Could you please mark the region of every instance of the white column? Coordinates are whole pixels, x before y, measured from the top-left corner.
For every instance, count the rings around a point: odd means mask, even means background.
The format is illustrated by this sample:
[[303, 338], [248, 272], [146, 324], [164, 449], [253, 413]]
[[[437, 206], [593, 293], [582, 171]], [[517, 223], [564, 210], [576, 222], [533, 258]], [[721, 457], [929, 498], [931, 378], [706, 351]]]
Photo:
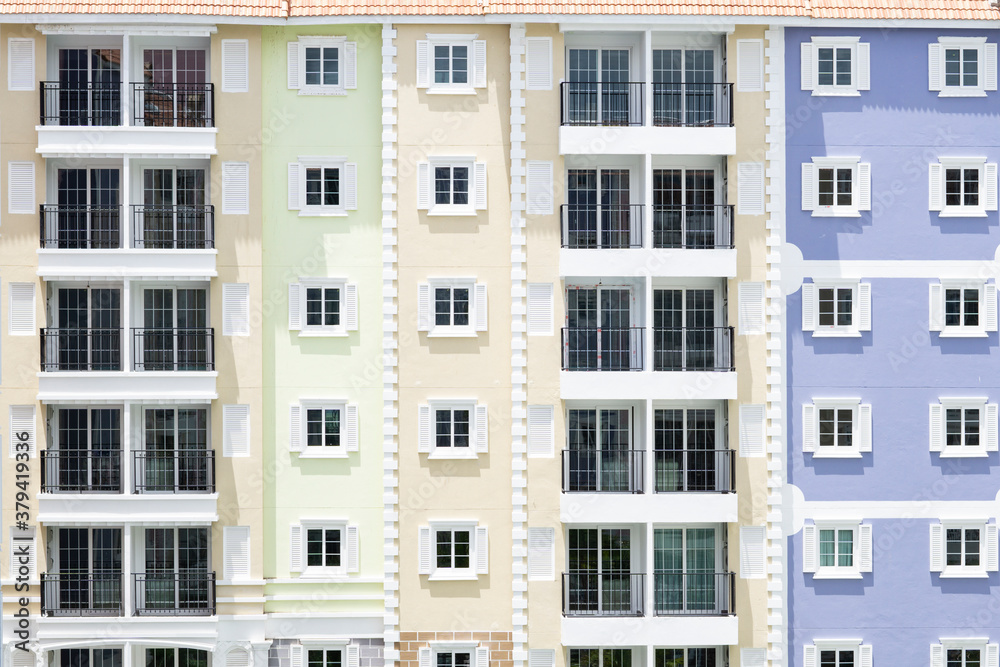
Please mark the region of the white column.
[[122, 326], [121, 357], [122, 370], [126, 373], [132, 373], [132, 352], [133, 344], [131, 328], [131, 279], [127, 277], [123, 278], [122, 297], [121, 301], [122, 307], [121, 318]]
[[652, 249], [653, 245], [653, 178], [652, 155], [647, 153], [644, 157], [643, 167], [644, 171], [643, 186], [644, 217], [643, 246], [648, 249]]
[[121, 60], [122, 98], [121, 102], [122, 124], [127, 126], [132, 124], [132, 108], [131, 75], [132, 70], [131, 61], [131, 35], [125, 32], [122, 39]]
[[645, 565], [643, 570], [646, 574], [645, 581], [645, 615], [648, 617], [654, 617], [654, 549], [653, 528], [652, 524], [644, 524], [643, 527], [645, 531]]
[[132, 467], [133, 469], [132, 460], [132, 414], [134, 403], [127, 401], [123, 405], [121, 426], [122, 430], [122, 455], [123, 459], [120, 468], [121, 482], [124, 494], [132, 494], [134, 491]]
[[121, 210], [120, 223], [122, 227], [120, 236], [123, 242], [123, 247], [127, 249], [132, 247], [133, 235], [133, 228], [131, 211], [130, 207], [131, 199], [131, 162], [128, 156], [124, 154], [123, 158], [120, 179], [120, 188], [119, 199], [121, 206]]
[[645, 293], [644, 297], [645, 319], [645, 330], [644, 373], [652, 373], [654, 368], [653, 363], [654, 350], [653, 327], [654, 322], [653, 315], [653, 279], [651, 275], [645, 275], [644, 280]]
[[[126, 523], [123, 528], [122, 535], [122, 596], [123, 614], [126, 618], [132, 616], [132, 602], [133, 594], [132, 573], [134, 570], [132, 559], [132, 541], [134, 525]], [[125, 657], [129, 654], [129, 650], [127, 646], [123, 653]], [[128, 667], [127, 661], [123, 666]]]
[[652, 56], [652, 31], [647, 29], [644, 33], [643, 46], [643, 61], [645, 89], [645, 112], [644, 126], [652, 126], [653, 96], [653, 86], [652, 81], [653, 77]]
[[655, 458], [654, 454], [655, 438], [655, 431], [654, 408], [652, 399], [647, 399], [644, 401], [645, 413], [645, 439], [644, 448], [647, 465], [644, 476], [645, 494], [653, 494], [656, 492], [655, 485]]

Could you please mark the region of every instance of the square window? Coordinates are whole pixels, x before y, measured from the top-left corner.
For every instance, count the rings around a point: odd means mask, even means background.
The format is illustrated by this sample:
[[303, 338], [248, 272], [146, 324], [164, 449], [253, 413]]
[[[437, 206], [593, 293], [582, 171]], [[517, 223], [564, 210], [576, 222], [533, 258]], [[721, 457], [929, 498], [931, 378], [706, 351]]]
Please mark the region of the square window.
[[327, 327], [335, 327], [340, 326], [341, 296], [341, 287], [306, 287], [306, 326]]
[[433, 39], [429, 40], [430, 80], [429, 90], [441, 92], [472, 93], [473, 89], [472, 75], [473, 69], [473, 38], [465, 40]]
[[340, 408], [311, 408], [306, 410], [306, 447], [341, 447], [341, 420], [342, 412]]
[[976, 208], [980, 207], [980, 168], [965, 168], [955, 167], [945, 169], [945, 207], [961, 207]]
[[865, 197], [864, 192], [870, 191], [870, 165], [866, 163], [862, 165], [859, 158], [814, 157], [812, 161], [812, 170], [803, 176], [803, 210], [811, 210], [814, 217], [859, 217], [863, 204], [866, 210], [870, 208], [867, 202], [870, 197]]
[[435, 205], [454, 206], [469, 206], [470, 166], [434, 166], [434, 187]]
[[820, 96], [834, 95], [847, 96], [860, 95], [859, 79], [867, 79], [867, 71], [862, 73], [858, 70], [867, 66], [867, 59], [859, 59], [859, 49], [864, 48], [867, 52], [868, 44], [861, 44], [859, 37], [834, 37], [818, 36], [811, 39], [812, 50], [803, 55], [802, 69], [812, 71], [812, 94]]
[[827, 568], [850, 569], [854, 568], [854, 529], [821, 528], [819, 532], [819, 567], [823, 569]]
[[342, 651], [338, 649], [309, 648], [306, 653], [307, 657], [307, 667], [342, 667]]
[[306, 541], [307, 567], [322, 567], [339, 568], [341, 564], [342, 534], [340, 529], [309, 528], [306, 532]]
[[855, 667], [855, 650], [851, 649], [824, 649], [819, 651], [820, 667]]
[[346, 161], [342, 158], [299, 157], [300, 173], [299, 181], [301, 209], [300, 215], [308, 216], [345, 214], [347, 210], [345, 193], [352, 185], [346, 182]]
[[825, 288], [821, 287], [817, 291], [819, 310], [818, 324], [820, 328], [837, 329], [850, 329], [854, 323], [853, 313], [854, 297], [854, 289], [847, 287], [836, 288], [832, 287]]
[[980, 97], [986, 95], [984, 75], [984, 65], [987, 53], [985, 37], [939, 37], [937, 44], [938, 61], [936, 73], [932, 68], [931, 77], [931, 88], [938, 91], [939, 96], [948, 97]]
[[959, 527], [950, 527], [945, 529], [945, 560], [946, 568], [979, 569], [981, 565], [981, 541], [982, 529], [978, 527], [963, 528]]
[[309, 336], [348, 336], [347, 324], [348, 316], [347, 309], [349, 304], [346, 295], [348, 291], [348, 284], [341, 279], [302, 277], [299, 281], [299, 309], [300, 335]]
[[298, 40], [299, 58], [299, 94], [313, 95], [318, 94], [342, 94], [346, 93], [345, 82], [345, 64], [346, 40], [342, 38], [312, 37], [303, 37]]
[[945, 651], [946, 661], [946, 667], [982, 667], [983, 663], [983, 649], [979, 648], [972, 648], [950, 647]]
[[468, 449], [470, 445], [471, 421], [472, 410], [468, 408], [455, 409], [445, 408], [434, 408], [435, 428], [434, 442], [436, 448]]
[[832, 408], [822, 408], [818, 409], [819, 439], [819, 446], [832, 449], [839, 448], [852, 448], [854, 444], [854, 410], [849, 408], [838, 409]]
[[435, 537], [435, 562], [437, 570], [471, 570], [472, 536], [472, 529], [438, 529], [434, 531]]
[[434, 326], [455, 327], [468, 327], [470, 323], [470, 297], [471, 289], [467, 287], [436, 287], [434, 291]]
[[987, 289], [982, 283], [971, 283], [943, 281], [938, 295], [932, 297], [939, 302], [931, 305], [940, 310], [937, 314], [932, 314], [932, 320], [940, 319], [936, 326], [943, 336], [962, 336], [980, 337], [986, 335], [986, 324], [983, 311], [985, 293]]

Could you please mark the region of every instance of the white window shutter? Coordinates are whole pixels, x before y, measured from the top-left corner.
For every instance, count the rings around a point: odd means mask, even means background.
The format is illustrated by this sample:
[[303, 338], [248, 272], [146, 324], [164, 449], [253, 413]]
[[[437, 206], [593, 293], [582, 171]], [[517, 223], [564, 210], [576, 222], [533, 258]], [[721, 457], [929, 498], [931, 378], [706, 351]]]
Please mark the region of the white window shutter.
[[418, 40], [416, 43], [416, 88], [428, 88], [430, 83], [430, 70], [431, 66], [430, 53], [430, 42], [426, 40]]
[[742, 526], [739, 533], [740, 545], [740, 577], [744, 579], [763, 579], [766, 575], [766, 528], [762, 526]]
[[985, 60], [983, 69], [984, 73], [984, 89], [988, 91], [997, 91], [997, 43], [988, 42], [985, 44], [984, 55]]
[[418, 442], [417, 451], [420, 453], [429, 453], [432, 448], [432, 444], [433, 436], [432, 432], [433, 424], [430, 405], [420, 405], [418, 408]]
[[944, 567], [944, 550], [943, 525], [939, 523], [930, 525], [930, 572], [942, 572]]
[[290, 646], [290, 655], [291, 667], [304, 667], [304, 659], [303, 661], [304, 647], [300, 644]]
[[488, 205], [487, 186], [487, 171], [485, 162], [475, 162], [474, 167], [475, 208], [478, 210], [486, 210]]
[[857, 86], [858, 90], [870, 90], [870, 43], [864, 42], [859, 42], [857, 46]]
[[250, 528], [246, 526], [223, 526], [223, 543], [224, 579], [229, 580], [248, 579], [250, 575]]
[[935, 451], [939, 452], [943, 451], [943, 407], [940, 403], [930, 404], [929, 419], [929, 443], [930, 451]]
[[872, 406], [869, 404], [860, 404], [858, 407], [858, 448], [860, 452], [872, 452]]
[[34, 39], [28, 38], [8, 38], [8, 87], [10, 91], [35, 91], [35, 46]]
[[225, 656], [225, 667], [251, 667], [250, 653], [242, 648], [232, 648]]
[[418, 661], [419, 667], [432, 667], [432, 650], [428, 647], [423, 647], [419, 649], [418, 657]]
[[991, 332], [996, 332], [998, 327], [997, 306], [997, 285], [994, 283], [988, 283], [984, 285], [984, 326], [986, 331]]
[[743, 215], [763, 215], [766, 210], [765, 171], [764, 162], [747, 162], [737, 164], [737, 188], [738, 214]]
[[757, 39], [742, 39], [737, 41], [737, 92], [764, 92], [764, 68], [763, 59], [764, 49], [763, 40]]
[[552, 37], [527, 37], [526, 41], [525, 60], [525, 90], [551, 90], [553, 85], [552, 62]]
[[249, 162], [222, 162], [222, 214], [243, 215], [249, 214]]
[[816, 204], [816, 170], [813, 162], [802, 163], [801, 188], [801, 204], [802, 210], [807, 211], [815, 210]]
[[9, 313], [8, 317], [9, 331], [10, 335], [37, 335], [35, 316], [36, 308], [35, 283], [9, 283]]
[[15, 446], [19, 443], [28, 443], [28, 454], [30, 458], [34, 458], [37, 447], [36, 438], [36, 405], [9, 405], [10, 438], [10, 449], [12, 459], [19, 450]]
[[818, 667], [817, 654], [817, 650], [816, 645], [804, 645], [804, 658], [803, 667]]
[[346, 42], [344, 50], [344, 83], [345, 89], [357, 89], [357, 42]]
[[554, 456], [554, 405], [527, 405], [527, 454], [529, 458], [546, 458]]
[[872, 310], [871, 283], [858, 283], [858, 327], [859, 331], [870, 331], [872, 327]]
[[300, 524], [292, 524], [290, 530], [290, 563], [289, 568], [291, 572], [301, 572], [303, 569], [303, 550], [302, 527]]
[[1000, 667], [1000, 644], [994, 643], [988, 643], [986, 649], [986, 667]]
[[360, 667], [360, 646], [356, 644], [349, 644], [347, 647], [347, 667]]
[[429, 331], [432, 327], [433, 317], [431, 294], [431, 285], [424, 283], [418, 285], [417, 314], [417, 327], [419, 331]]
[[528, 283], [527, 288], [527, 332], [529, 336], [545, 336], [552, 335], [554, 330], [554, 314], [553, 307], [554, 289], [552, 283]]
[[803, 452], [815, 452], [818, 446], [817, 437], [817, 412], [815, 404], [811, 403], [803, 404], [802, 432]]
[[766, 415], [765, 406], [761, 404], [744, 404], [739, 406], [739, 453], [741, 457], [763, 457], [765, 453], [765, 439]]
[[985, 209], [988, 211], [994, 211], [998, 210], [998, 167], [997, 163], [986, 163], [984, 168], [985, 190]]
[[801, 61], [800, 76], [801, 90], [805, 90], [812, 91], [815, 87], [815, 62], [813, 44], [810, 42], [803, 42], [800, 46]]
[[859, 547], [858, 551], [859, 555], [859, 572], [871, 572], [873, 569], [873, 538], [872, 525], [863, 523], [859, 525]]
[[551, 649], [528, 649], [528, 656], [527, 667], [554, 667], [555, 663], [555, 650]]
[[475, 328], [477, 332], [487, 332], [488, 316], [487, 285], [483, 283], [476, 283], [474, 291], [475, 293]]
[[485, 88], [487, 84], [487, 45], [485, 40], [473, 40], [473, 55], [472, 62], [474, 70], [473, 84], [475, 88]]
[[763, 282], [740, 282], [738, 286], [738, 317], [739, 333], [743, 335], [760, 335], [765, 333], [765, 287]]
[[929, 286], [929, 331], [942, 331], [944, 326], [943, 302], [944, 298], [943, 293], [943, 286], [939, 283], [931, 283]]
[[944, 667], [944, 648], [942, 644], [939, 643], [930, 645], [930, 667]]
[[357, 163], [346, 163], [344, 166], [344, 204], [346, 210], [357, 210], [358, 205], [357, 182]]
[[9, 214], [37, 214], [35, 203], [35, 162], [22, 161], [8, 162], [8, 194]]
[[249, 91], [249, 50], [248, 39], [223, 39], [221, 43], [222, 67], [222, 93], [245, 93]]
[[250, 405], [240, 404], [238, 405], [223, 405], [223, 456], [234, 457], [248, 457], [250, 453]]
[[530, 215], [548, 215], [554, 212], [554, 167], [551, 161], [528, 160], [525, 165], [526, 173], [525, 179], [526, 189], [526, 213]]
[[[423, 526], [418, 528], [418, 545], [419, 567], [419, 574], [430, 574], [432, 570], [432, 532], [430, 527]], [[421, 654], [421, 664], [423, 664], [423, 657]]]
[[871, 163], [862, 162], [858, 164], [858, 209], [864, 211], [871, 211]]
[[998, 451], [998, 412], [1000, 412], [1000, 406], [995, 403], [988, 403], [985, 407], [985, 432], [986, 436], [985, 441], [985, 447], [986, 451]]
[[475, 650], [476, 656], [475, 667], [489, 667], [490, 653], [488, 646], [477, 646]]
[[817, 295], [815, 283], [804, 283], [802, 286], [802, 331], [814, 331], [816, 327], [817, 311]]
[[928, 172], [929, 176], [928, 190], [929, 194], [929, 211], [941, 211], [943, 208], [943, 174], [944, 172], [942, 163], [930, 163]]
[[1000, 566], [1000, 554], [998, 554], [998, 527], [996, 523], [988, 523], [985, 527], [985, 547], [986, 555], [985, 560], [986, 570], [992, 572], [998, 571], [998, 566]]
[[767, 653], [766, 649], [748, 648], [742, 648], [740, 654], [740, 667], [766, 667], [767, 657]]
[[347, 549], [347, 569], [348, 573], [355, 573], [359, 572], [359, 529], [358, 525], [349, 525], [346, 527]]
[[930, 91], [942, 91], [942, 48], [940, 43], [930, 43], [928, 53], [928, 65], [929, 87]]
[[344, 291], [344, 313], [345, 327], [347, 331], [357, 331], [359, 326], [358, 319], [358, 285], [355, 283], [346, 283]]
[[293, 404], [290, 406], [289, 439], [290, 450], [294, 452], [298, 452], [302, 451], [302, 407], [298, 404]]
[[299, 162], [288, 163], [288, 210], [302, 210], [303, 189], [302, 168]]
[[298, 89], [301, 87], [299, 62], [300, 58], [300, 44], [296, 41], [287, 43], [287, 85], [288, 89]]
[[351, 403], [346, 405], [346, 450], [349, 452], [355, 452], [359, 451], [359, 428], [358, 405]]
[[476, 574], [481, 575], [488, 574], [489, 552], [488, 527], [483, 526], [477, 526], [475, 530], [476, 548]]
[[861, 667], [873, 667], [873, 646], [869, 644], [862, 644], [859, 648], [860, 658], [859, 662]]
[[301, 285], [298, 283], [290, 283], [288, 295], [288, 321], [290, 330], [301, 330]]
[[803, 550], [803, 572], [810, 573], [815, 572], [817, 568], [817, 530], [815, 524], [808, 524], [803, 526], [802, 534]]
[[527, 559], [528, 581], [555, 581], [554, 547], [555, 533], [554, 528], [535, 527], [529, 527], [527, 531], [528, 549]]
[[478, 403], [475, 407], [475, 447], [477, 453], [488, 453], [489, 431], [488, 406]]
[[249, 283], [224, 283], [222, 287], [223, 315], [223, 336], [250, 336], [250, 314]]
[[417, 208], [421, 210], [429, 210], [431, 202], [431, 171], [429, 162], [419, 162], [417, 165]]

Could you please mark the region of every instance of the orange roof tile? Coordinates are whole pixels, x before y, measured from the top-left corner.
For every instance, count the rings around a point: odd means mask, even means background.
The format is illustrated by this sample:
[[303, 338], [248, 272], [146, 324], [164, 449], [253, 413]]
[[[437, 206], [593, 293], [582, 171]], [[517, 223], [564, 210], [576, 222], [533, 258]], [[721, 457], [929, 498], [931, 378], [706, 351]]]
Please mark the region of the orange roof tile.
[[1000, 16], [1000, 10], [990, 5], [990, 0], [811, 0], [811, 10], [810, 15], [815, 18], [852, 19], [949, 19], [972, 20], [997, 20]]
[[412, 15], [485, 15], [488, 6], [473, 0], [291, 0], [289, 16], [294, 17], [334, 15], [353, 15], [364, 16], [387, 15], [391, 16]]
[[489, 14], [591, 14], [614, 15], [713, 15], [738, 16], [808, 16], [804, 0], [536, 0], [496, 0], [489, 3]]
[[58, 2], [19, 2], [15, 0], [0, 0], [0, 14], [174, 14], [263, 18], [285, 18], [288, 12], [288, 0], [135, 0], [131, 2], [111, 2], [104, 0], [82, 0]]

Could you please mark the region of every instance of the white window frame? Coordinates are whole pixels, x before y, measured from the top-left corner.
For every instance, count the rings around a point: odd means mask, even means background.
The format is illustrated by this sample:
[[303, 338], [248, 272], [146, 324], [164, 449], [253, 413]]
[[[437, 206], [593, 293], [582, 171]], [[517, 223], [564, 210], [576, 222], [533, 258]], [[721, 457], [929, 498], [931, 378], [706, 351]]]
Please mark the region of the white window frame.
[[[301, 399], [299, 403], [301, 410], [301, 449], [299, 453], [299, 458], [348, 458], [347, 442], [348, 436], [347, 411], [347, 401], [312, 399]], [[309, 447], [308, 442], [308, 410], [340, 410], [340, 444], [336, 446], [323, 445]]]
[[[346, 95], [346, 37], [299, 37], [298, 41], [299, 49], [299, 95]], [[316, 84], [306, 84], [306, 48], [322, 48], [336, 48], [338, 52], [338, 84], [334, 85]]]
[[[996, 432], [997, 424], [989, 424], [991, 412], [996, 412], [995, 405], [993, 410], [987, 409], [988, 398], [941, 398], [939, 404], [941, 413], [940, 420], [940, 440], [941, 444], [939, 455], [943, 458], [975, 458], [988, 457], [991, 450], [987, 445], [992, 436], [991, 431]], [[963, 411], [962, 420], [963, 425], [962, 434], [963, 444], [956, 447], [947, 445], [947, 413], [948, 409], [958, 409]], [[964, 411], [973, 409], [979, 411], [979, 446], [969, 446], [964, 444], [966, 434], [964, 426], [965, 422]]]
[[[477, 335], [476, 328], [476, 280], [469, 278], [450, 278], [448, 279], [429, 279], [428, 284], [430, 288], [430, 313], [428, 314], [430, 327], [428, 337], [473, 337]], [[465, 325], [436, 325], [436, 290], [446, 288], [452, 290], [456, 288], [469, 290], [469, 323]], [[452, 321], [455, 319], [452, 312]]]
[[[941, 314], [940, 337], [987, 337], [985, 299], [985, 284], [978, 281], [943, 281], [941, 283], [940, 310]], [[967, 326], [963, 324], [948, 326], [947, 321], [946, 307], [947, 303], [947, 290], [960, 289], [963, 293], [961, 299], [964, 311], [964, 291], [970, 289], [976, 290], [978, 294], [978, 324], [974, 326]], [[964, 312], [960, 313], [960, 319], [964, 320]]]
[[[474, 157], [429, 157], [429, 194], [430, 198], [428, 215], [469, 216], [476, 215], [476, 208], [477, 188], [481, 186], [476, 179], [476, 161]], [[451, 200], [454, 201], [454, 167], [468, 168], [468, 204], [436, 204], [436, 169], [444, 167], [452, 169], [451, 176]]]
[[[862, 423], [862, 412], [860, 399], [854, 398], [840, 398], [822, 399], [818, 398], [804, 405], [807, 411], [811, 406], [814, 411], [814, 425], [815, 431], [812, 435], [814, 448], [810, 450], [814, 458], [861, 458], [864, 451], [871, 451], [871, 424]], [[850, 447], [844, 447], [836, 444], [832, 447], [821, 445], [820, 420], [820, 412], [827, 409], [840, 410], [850, 410], [852, 414], [852, 443]], [[867, 439], [866, 447], [862, 447], [862, 442]], [[867, 414], [870, 419], [870, 405]], [[807, 427], [804, 420], [803, 428]]]
[[[814, 579], [858, 579], [862, 578], [860, 567], [860, 527], [859, 523], [829, 522], [816, 522], [816, 557], [817, 569], [813, 575]], [[835, 550], [834, 555], [835, 562], [840, 559], [837, 550], [839, 546], [839, 532], [844, 531], [852, 531], [852, 566], [841, 566], [836, 564], [831, 566], [822, 566], [821, 561], [822, 556], [820, 551], [821, 533], [825, 530], [833, 530]]]
[[[858, 56], [860, 37], [813, 36], [811, 43], [811, 65], [814, 78], [812, 92], [812, 96], [860, 96], [859, 78], [860, 74], [859, 69], [860, 64]], [[834, 48], [834, 85], [820, 85], [818, 78], [819, 48]], [[851, 84], [844, 86], [836, 84], [836, 49], [848, 48], [851, 52]]]
[[[998, 654], [1000, 654], [1000, 646], [990, 643], [987, 637], [979, 638], [940, 638], [940, 643], [931, 645], [931, 665], [935, 667], [947, 667], [947, 651], [959, 649], [963, 651], [962, 661], [964, 667], [966, 658], [965, 651], [972, 650], [977, 650], [981, 651], [980, 660], [981, 667], [990, 667], [996, 664]], [[940, 663], [936, 663], [935, 652], [939, 652]]]
[[[825, 281], [813, 283], [815, 292], [815, 329], [812, 336], [827, 337], [859, 337], [861, 333], [859, 326], [860, 314], [859, 283], [851, 281]], [[834, 300], [835, 307], [834, 316], [835, 322], [838, 314], [836, 309], [837, 299], [836, 292], [841, 289], [851, 289], [852, 293], [851, 312], [851, 325], [820, 325], [820, 291], [831, 288], [835, 291]]]
[[[478, 38], [478, 34], [427, 34], [428, 78], [427, 94], [476, 94], [475, 78], [477, 67], [475, 49], [475, 42]], [[435, 50], [436, 46], [449, 46], [449, 67], [451, 67], [452, 53], [451, 49], [455, 46], [467, 46], [467, 81], [463, 83], [435, 83]], [[454, 79], [454, 70], [449, 68], [449, 80]]]
[[[299, 336], [312, 336], [343, 337], [349, 335], [346, 324], [347, 316], [347, 308], [346, 299], [347, 279], [312, 278], [304, 277], [299, 279], [301, 293], [299, 303], [301, 328], [299, 332]], [[340, 289], [340, 323], [336, 325], [309, 325], [307, 321], [308, 312], [307, 297], [307, 290], [316, 288], [323, 289]]]
[[[437, 667], [437, 662], [439, 654], [470, 653], [470, 667], [480, 667], [477, 663], [477, 649], [481, 646], [473, 642], [460, 642], [436, 641], [428, 643], [431, 653], [431, 663], [430, 667]], [[455, 663], [453, 656], [452, 665], [454, 667]]]
[[[938, 38], [939, 53], [940, 89], [938, 93], [939, 97], [986, 97], [986, 37], [962, 37], [942, 36]], [[947, 79], [946, 66], [947, 59], [946, 52], [950, 49], [958, 49], [962, 51], [972, 49], [977, 50], [977, 86], [966, 86], [963, 81], [957, 86], [950, 86], [946, 84]], [[960, 52], [960, 64], [964, 61]], [[964, 78], [960, 72], [960, 80]]]
[[[298, 523], [301, 527], [301, 538], [302, 568], [300, 576], [306, 578], [311, 577], [346, 576], [348, 572], [349, 551], [348, 536], [348, 525], [347, 521], [311, 519], [303, 519]], [[308, 566], [308, 531], [317, 529], [326, 530], [340, 530], [341, 539], [340, 558], [341, 566]], [[342, 661], [346, 661], [346, 653], [342, 657]], [[347, 666], [342, 663], [342, 667]]]
[[[301, 172], [300, 181], [300, 191], [299, 195], [301, 204], [300, 217], [331, 216], [340, 216], [347, 215], [346, 201], [348, 184], [346, 179], [347, 161], [345, 157], [299, 157], [299, 163]], [[322, 170], [331, 169], [338, 169], [339, 204], [335, 205], [307, 205], [307, 170], [317, 168]]]
[[[477, 402], [473, 400], [429, 400], [428, 404], [430, 415], [430, 436], [431, 440], [428, 458], [433, 459], [474, 459], [478, 457], [477, 446], [477, 438], [479, 425], [477, 418]], [[454, 423], [453, 410], [469, 410], [469, 446], [464, 448], [448, 447], [439, 447], [437, 443], [437, 410], [448, 410], [452, 412], [452, 427]], [[452, 432], [452, 442], [454, 434]]]
[[[853, 666], [858, 667], [871, 667], [871, 646], [862, 644], [861, 640], [843, 639], [845, 640], [815, 640], [813, 644], [805, 646], [805, 656], [804, 667], [819, 667], [821, 652], [830, 650], [841, 651], [853, 651]], [[839, 664], [839, 654], [837, 659]], [[867, 656], [863, 655], [867, 652]]]
[[[968, 158], [964, 157], [940, 157], [938, 163], [932, 163], [930, 175], [934, 179], [934, 170], [939, 168], [940, 174], [936, 182], [931, 182], [930, 187], [939, 189], [937, 193], [940, 203], [939, 207], [932, 205], [930, 210], [939, 210], [939, 217], [987, 217], [987, 210], [996, 210], [993, 206], [987, 207], [987, 203], [990, 198], [990, 190], [996, 191], [997, 185], [988, 181], [991, 175], [996, 178], [996, 169], [988, 169], [985, 157]], [[955, 205], [947, 205], [947, 169], [961, 169], [962, 171], [974, 169], [978, 170], [979, 176], [979, 199], [977, 205], [971, 206], [963, 204]], [[963, 175], [963, 190], [964, 188], [964, 173]]]
[[[429, 581], [446, 580], [476, 580], [479, 576], [477, 572], [478, 544], [477, 534], [478, 522], [472, 521], [431, 521], [427, 523], [430, 528], [431, 568]], [[439, 531], [462, 531], [467, 530], [470, 536], [469, 568], [442, 568], [437, 566], [437, 535]]]
[[[941, 547], [942, 551], [940, 555], [943, 568], [939, 575], [943, 578], [985, 578], [989, 576], [987, 567], [990, 530], [987, 526], [987, 521], [974, 521], [942, 520], [941, 525]], [[965, 530], [976, 529], [980, 530], [979, 551], [979, 566], [953, 565], [947, 565], [947, 533], [949, 529], [962, 529], [962, 555], [963, 561], [965, 554]]]
[[[812, 217], [860, 217], [862, 208], [861, 199], [860, 157], [813, 157], [812, 162], [813, 177], [811, 182], [808, 186], [812, 188], [812, 200], [814, 205], [812, 211]], [[819, 173], [821, 169], [834, 169], [834, 204], [827, 206], [821, 205], [819, 201], [820, 192], [819, 179]], [[836, 172], [843, 169], [851, 169], [851, 205], [837, 205], [837, 186]], [[802, 183], [802, 188], [808, 187], [806, 183]]]

